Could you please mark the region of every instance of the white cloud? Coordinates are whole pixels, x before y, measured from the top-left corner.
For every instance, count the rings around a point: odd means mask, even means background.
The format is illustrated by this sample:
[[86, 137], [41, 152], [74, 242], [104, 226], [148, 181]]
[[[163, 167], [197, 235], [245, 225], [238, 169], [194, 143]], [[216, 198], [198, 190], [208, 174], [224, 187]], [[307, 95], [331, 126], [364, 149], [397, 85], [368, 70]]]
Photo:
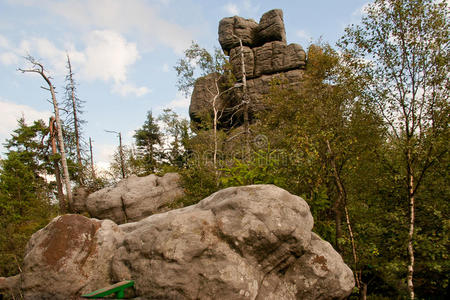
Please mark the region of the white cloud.
[[27, 55], [29, 54], [33, 56], [38, 60], [42, 62], [49, 74], [54, 75], [65, 75], [67, 71], [66, 69], [67, 53], [69, 53], [72, 64], [77, 63], [75, 64], [85, 61], [84, 54], [74, 49], [73, 45], [67, 45], [66, 49], [57, 47], [53, 42], [45, 38], [31, 37], [21, 41], [17, 47], [13, 47], [14, 54], [18, 57]]
[[181, 92], [177, 92], [177, 94], [175, 98], [166, 106], [169, 108], [188, 108], [190, 103], [190, 99], [186, 98]]
[[98, 0], [94, 1], [86, 0], [76, 0], [60, 1], [56, 2], [47, 0], [35, 5], [44, 5], [54, 13], [67, 19], [68, 22], [79, 29], [103, 28], [119, 32], [123, 34], [128, 33], [139, 34], [139, 41], [151, 48], [161, 43], [172, 48], [175, 52], [180, 53], [189, 46], [190, 42], [193, 38], [191, 32], [177, 24], [166, 20], [159, 16], [158, 5], [152, 6], [146, 1], [142, 0]]
[[65, 49], [57, 46], [52, 42], [44, 38], [29, 38], [21, 41], [17, 47], [11, 52], [0, 53], [0, 63], [7, 65], [13, 63], [17, 64], [19, 60], [19, 55], [25, 55], [29, 53], [35, 55], [37, 59], [41, 59], [49, 73], [53, 75], [65, 75], [67, 72], [66, 68], [67, 52], [70, 57], [73, 69], [80, 75], [80, 79], [89, 81], [100, 80], [113, 82], [112, 91], [123, 96], [133, 94], [139, 97], [152, 91], [146, 87], [138, 87], [132, 83], [128, 82], [128, 71], [136, 62], [140, 57], [136, 44], [128, 41], [120, 34], [114, 31], [108, 30], [96, 30], [87, 34], [84, 40], [86, 47], [81, 50], [77, 50], [73, 44], [64, 45]]
[[169, 66], [167, 63], [164, 63], [162, 67], [162, 71], [166, 73], [170, 71]]
[[301, 39], [306, 40], [311, 39], [311, 37], [308, 32], [305, 31], [307, 30], [299, 29], [301, 30], [297, 30], [297, 32], [295, 34]]
[[5, 37], [1, 35], [0, 36], [0, 48], [4, 48], [8, 49], [10, 47], [10, 43], [8, 39]]
[[234, 16], [235, 15], [239, 15], [239, 10], [236, 4], [232, 3], [228, 3], [224, 6], [224, 10], [228, 13]]
[[312, 36], [305, 30], [297, 30], [296, 32], [296, 36], [302, 41], [308, 43], [312, 42]]
[[86, 41], [87, 47], [83, 52], [85, 56], [85, 61], [83, 62], [82, 73], [83, 77], [91, 80], [98, 79], [104, 80], [106, 81], [112, 79], [116, 82], [124, 82], [127, 77], [127, 71], [129, 66], [134, 64], [139, 59], [139, 54], [135, 43], [130, 43], [125, 40], [125, 38], [116, 32], [108, 30], [96, 30], [89, 34]]
[[12, 131], [17, 128], [17, 120], [23, 116], [27, 124], [32, 124], [33, 121], [40, 119], [42, 119], [47, 123], [48, 119], [52, 114], [50, 111], [39, 111], [27, 105], [23, 105], [8, 101], [0, 98], [0, 137], [2, 141], [6, 138], [8, 138]]
[[0, 62], [5, 65], [17, 64], [19, 62], [19, 58], [15, 53], [11, 52], [3, 52], [5, 53], [0, 53]]
[[112, 90], [115, 93], [125, 97], [133, 93], [136, 97], [140, 97], [151, 92], [151, 90], [146, 87], [138, 87], [131, 83], [119, 83], [115, 84]]
[[112, 160], [114, 152], [116, 151], [117, 147], [117, 145], [107, 144], [96, 144], [95, 147], [96, 151], [96, 155], [95, 159], [96, 163], [97, 164], [101, 162], [108, 162]]
[[260, 11], [260, 4], [256, 4], [251, 2], [251, 0], [244, 0], [243, 3], [244, 9], [248, 14], [252, 16], [257, 17], [262, 13], [258, 12]]

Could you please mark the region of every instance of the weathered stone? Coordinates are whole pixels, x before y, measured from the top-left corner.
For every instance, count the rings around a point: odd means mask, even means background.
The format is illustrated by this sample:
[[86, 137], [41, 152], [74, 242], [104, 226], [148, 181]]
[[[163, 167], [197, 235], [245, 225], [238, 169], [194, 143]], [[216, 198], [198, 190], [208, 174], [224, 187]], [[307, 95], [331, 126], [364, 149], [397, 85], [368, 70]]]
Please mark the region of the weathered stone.
[[70, 299], [75, 296], [95, 290], [111, 283], [110, 270], [110, 262], [118, 244], [122, 244], [123, 234], [116, 224], [109, 220], [102, 221], [91, 219], [78, 215], [65, 215], [56, 218], [47, 226], [34, 234], [28, 243], [24, 260], [23, 271], [21, 275], [21, 289], [25, 299]]
[[86, 206], [86, 202], [89, 195], [89, 191], [84, 187], [80, 186], [80, 187], [75, 188], [73, 192], [73, 201], [71, 205], [71, 210], [76, 213], [83, 213], [87, 211]]
[[[232, 71], [238, 81], [242, 79], [242, 58], [240, 46], [235, 48], [231, 49], [230, 54], [230, 62], [232, 66]], [[254, 54], [251, 48], [244, 46], [243, 45], [245, 73], [248, 79], [254, 77], [254, 67], [255, 63], [254, 58]]]
[[[268, 12], [262, 16], [259, 24], [251, 20], [244, 19], [236, 16], [222, 19], [219, 24], [219, 40], [224, 51], [229, 56], [233, 75], [238, 82], [242, 80], [242, 59], [239, 38], [243, 41], [244, 62], [247, 84], [247, 91], [250, 102], [249, 118], [251, 123], [255, 114], [262, 106], [260, 100], [269, 93], [271, 80], [280, 76], [286, 82], [284, 86], [288, 88], [300, 87], [302, 70], [306, 68], [306, 54], [302, 47], [297, 44], [287, 45], [282, 11], [276, 9]], [[211, 91], [217, 90], [213, 78], [216, 74], [199, 78], [195, 84], [189, 111], [192, 122], [193, 128], [201, 129], [203, 123], [210, 125], [213, 115]], [[242, 103], [243, 99], [242, 88], [235, 88], [223, 93], [229, 86], [224, 87], [219, 83], [221, 95], [216, 101], [216, 107], [222, 116], [218, 123], [219, 128], [229, 130], [240, 126], [243, 121], [243, 114]], [[294, 72], [297, 76], [291, 76]]]
[[86, 202], [86, 208], [90, 215], [99, 219], [109, 219], [119, 224], [136, 221], [153, 214], [168, 210], [168, 205], [172, 203], [184, 194], [182, 187], [180, 185], [180, 178], [178, 174], [174, 173], [166, 173], [163, 177], [159, 177], [153, 174], [143, 177], [131, 176], [119, 182], [116, 186], [100, 190], [94, 193], [90, 194]]
[[[208, 75], [197, 79], [191, 96], [191, 100], [189, 108], [190, 119], [200, 124], [202, 120], [208, 119], [208, 115], [212, 112], [212, 107], [214, 95], [217, 91], [216, 82], [217, 74], [210, 74]], [[222, 100], [220, 99], [216, 106], [222, 107]]]
[[241, 17], [235, 16], [231, 17], [223, 18], [219, 23], [219, 28], [218, 32], [219, 38], [219, 42], [224, 52], [228, 55], [229, 51], [233, 48], [238, 47], [240, 44], [239, 40], [240, 38], [244, 46], [252, 46], [254, 43], [254, 37], [255, 31], [258, 26], [258, 23], [251, 19], [245, 19]]
[[[324, 241], [316, 234], [312, 232], [311, 242], [305, 253], [286, 273], [286, 277], [289, 282], [297, 287], [297, 299], [338, 299], [342, 297], [341, 290], [351, 291], [354, 286], [354, 280], [352, 272], [348, 272], [349, 268], [343, 261], [341, 257], [328, 242]], [[334, 276], [331, 274], [339, 274], [339, 276]], [[300, 271], [302, 275], [298, 276]]]
[[267, 42], [278, 41], [286, 43], [286, 36], [283, 18], [283, 14], [282, 10], [278, 9], [274, 9], [264, 13], [260, 20], [259, 24], [256, 30], [257, 39], [257, 43], [261, 45]]
[[117, 281], [131, 279], [135, 281], [135, 296], [143, 299], [342, 299], [350, 293], [354, 284], [352, 273], [332, 247], [312, 232], [313, 220], [308, 206], [304, 200], [272, 185], [254, 185], [225, 189], [213, 194], [193, 206], [154, 215], [134, 223], [129, 223], [118, 226], [109, 220], [101, 221], [74, 215], [66, 215], [55, 219], [46, 227], [33, 235], [28, 245], [21, 278], [23, 291], [26, 299], [70, 299]]
[[304, 67], [306, 63], [306, 57], [305, 52], [301, 46], [296, 44], [292, 44], [288, 46], [282, 42], [269, 42], [260, 47], [253, 48], [254, 54], [254, 59], [255, 63], [253, 76], [257, 77], [263, 75], [271, 74], [294, 69], [299, 69]]
[[[250, 120], [252, 120], [254, 115], [258, 112], [264, 109], [264, 97], [270, 94], [272, 84], [279, 85], [285, 89], [299, 89], [301, 86], [301, 81], [305, 70], [294, 69], [289, 71], [267, 75], [263, 75], [255, 78], [247, 80], [247, 92], [249, 100], [249, 106]], [[243, 97], [242, 89], [234, 89], [228, 97], [229, 101], [236, 99], [242, 99]], [[238, 111], [234, 109], [233, 113], [235, 120], [233, 125], [242, 124], [242, 110]], [[224, 101], [225, 104], [232, 102]]]

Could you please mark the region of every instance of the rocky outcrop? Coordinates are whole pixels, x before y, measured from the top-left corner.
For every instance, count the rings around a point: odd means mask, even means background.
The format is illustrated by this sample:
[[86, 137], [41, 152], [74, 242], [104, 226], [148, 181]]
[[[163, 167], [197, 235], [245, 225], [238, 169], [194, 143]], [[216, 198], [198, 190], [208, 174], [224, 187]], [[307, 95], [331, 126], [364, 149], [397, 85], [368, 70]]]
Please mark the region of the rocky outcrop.
[[244, 46], [254, 47], [262, 45], [267, 42], [278, 41], [286, 43], [286, 36], [283, 18], [283, 12], [279, 9], [275, 9], [265, 13], [261, 18], [259, 24], [251, 19], [246, 19], [238, 16], [223, 18], [219, 23], [219, 27], [218, 31], [219, 35], [219, 42], [225, 54], [228, 55], [232, 49], [240, 46], [240, 39]]
[[89, 191], [86, 187], [81, 186], [77, 187], [73, 190], [73, 197], [72, 202], [70, 206], [72, 212], [77, 213], [83, 213], [87, 212], [86, 203], [86, 201], [89, 195]]
[[138, 177], [133, 175], [121, 181], [113, 187], [104, 188], [89, 195], [85, 204], [87, 212], [94, 218], [103, 219], [109, 219], [118, 224], [137, 221], [153, 214], [163, 212], [169, 210], [168, 206], [185, 194], [180, 184], [180, 176], [176, 173], [168, 173], [161, 177], [153, 174], [143, 177]]
[[[297, 88], [301, 86], [301, 80], [306, 64], [306, 53], [299, 44], [287, 44], [282, 10], [275, 9], [265, 13], [258, 24], [253, 20], [235, 16], [222, 19], [219, 24], [219, 41], [224, 52], [229, 58], [233, 75], [238, 81], [242, 81], [242, 59], [240, 43], [242, 40], [248, 97], [250, 105], [250, 118], [263, 107], [262, 99], [269, 93], [271, 83], [275, 78], [282, 79], [286, 87]], [[212, 97], [208, 90], [215, 90], [209, 75], [198, 79], [191, 97], [190, 116], [194, 124], [199, 124], [203, 120], [207, 120], [212, 111]], [[238, 126], [242, 121], [239, 111], [242, 107], [237, 104], [242, 103], [242, 87], [237, 87], [221, 95], [217, 108], [224, 112], [219, 126], [226, 129]], [[230, 121], [228, 116], [234, 116], [234, 120]], [[222, 87], [222, 92], [230, 87]]]
[[134, 297], [141, 299], [335, 299], [343, 299], [350, 293], [354, 285], [352, 272], [330, 245], [311, 232], [313, 221], [309, 208], [304, 200], [272, 185], [256, 185], [224, 189], [192, 206], [150, 216], [138, 222], [118, 225], [108, 220], [101, 221], [77, 215], [67, 215], [54, 219], [48, 226], [34, 234], [28, 245], [21, 277], [21, 288], [26, 299], [72, 299], [80, 295], [121, 280], [131, 279], [135, 281]]

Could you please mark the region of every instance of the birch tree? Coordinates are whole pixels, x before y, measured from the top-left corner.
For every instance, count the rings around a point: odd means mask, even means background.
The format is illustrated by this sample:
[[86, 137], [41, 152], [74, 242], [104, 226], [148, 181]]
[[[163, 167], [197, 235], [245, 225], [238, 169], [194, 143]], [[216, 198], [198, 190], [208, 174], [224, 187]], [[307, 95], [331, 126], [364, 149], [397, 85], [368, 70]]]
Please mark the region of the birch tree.
[[215, 169], [217, 166], [218, 140], [218, 125], [223, 113], [223, 110], [219, 104], [220, 96], [227, 92], [233, 87], [224, 89], [221, 85], [221, 81], [226, 81], [228, 62], [220, 49], [215, 48], [214, 54], [210, 54], [206, 49], [202, 48], [196, 43], [192, 43], [191, 47], [185, 51], [185, 57], [179, 60], [177, 65], [175, 67], [178, 77], [177, 85], [179, 90], [183, 92], [187, 97], [191, 93], [197, 79], [201, 77], [210, 76], [213, 82], [212, 87], [208, 89], [210, 96], [208, 101], [213, 113], [213, 137], [214, 141], [213, 162]]
[[[438, 162], [448, 149], [436, 146], [449, 139], [449, 93], [449, 38], [448, 9], [446, 1], [420, 0], [376, 0], [373, 4], [369, 5], [360, 25], [348, 27], [340, 43], [343, 50], [359, 60], [367, 62], [365, 68], [353, 70], [359, 73], [363, 72], [370, 76], [372, 82], [366, 92], [367, 99], [371, 101], [375, 110], [382, 116], [389, 133], [389, 140], [401, 155], [401, 163], [397, 171], [404, 179], [405, 197], [409, 207], [409, 229], [406, 244], [409, 260], [407, 268], [407, 287], [410, 300], [414, 298], [414, 275], [415, 257], [414, 252], [416, 205], [417, 196], [424, 179], [432, 166]], [[398, 167], [392, 163], [392, 169]]]

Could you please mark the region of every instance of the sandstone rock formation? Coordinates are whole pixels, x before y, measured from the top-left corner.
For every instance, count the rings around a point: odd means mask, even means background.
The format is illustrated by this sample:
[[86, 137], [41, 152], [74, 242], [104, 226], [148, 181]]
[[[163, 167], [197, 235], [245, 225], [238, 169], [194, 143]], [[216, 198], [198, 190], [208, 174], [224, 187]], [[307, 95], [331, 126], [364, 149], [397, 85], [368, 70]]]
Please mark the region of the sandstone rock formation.
[[82, 186], [78, 186], [80, 187], [76, 187], [73, 191], [73, 197], [72, 201], [73, 201], [70, 206], [72, 212], [78, 213], [82, 213], [87, 212], [86, 203], [86, 201], [89, 195], [89, 193], [88, 189]]
[[[251, 116], [263, 107], [262, 98], [269, 93], [271, 81], [278, 79], [290, 88], [300, 88], [303, 71], [306, 65], [306, 54], [302, 47], [296, 43], [287, 45], [282, 10], [275, 9], [265, 13], [258, 24], [253, 20], [235, 16], [222, 19], [219, 24], [219, 41], [224, 52], [229, 58], [234, 76], [238, 81], [242, 80], [241, 54], [240, 39], [243, 43], [243, 48], [248, 97], [250, 104], [250, 112]], [[191, 97], [191, 104], [189, 110], [191, 119], [194, 123], [199, 123], [204, 120], [204, 116], [212, 113], [211, 102], [211, 95], [203, 91], [213, 90], [211, 81], [207, 77], [198, 79]], [[238, 105], [243, 100], [242, 88], [235, 88], [220, 97], [218, 108], [224, 112], [220, 125], [224, 128], [229, 128], [239, 124], [241, 115]], [[236, 121], [230, 121], [229, 116], [234, 116]]]
[[118, 224], [137, 221], [142, 219], [150, 215], [169, 210], [168, 206], [184, 194], [183, 189], [180, 184], [180, 176], [176, 173], [168, 173], [161, 177], [153, 174], [143, 177], [138, 177], [133, 175], [121, 181], [113, 187], [105, 188], [93, 193], [88, 196], [85, 204], [87, 212], [94, 218], [103, 219], [109, 219]]
[[26, 299], [73, 299], [82, 294], [121, 280], [130, 279], [135, 281], [134, 297], [140, 299], [342, 299], [350, 293], [354, 285], [352, 272], [330, 245], [311, 232], [313, 221], [309, 208], [304, 200], [272, 185], [255, 185], [224, 189], [192, 206], [150, 216], [138, 222], [118, 225], [108, 220], [101, 221], [77, 215], [67, 215], [54, 219], [48, 226], [34, 234], [28, 245], [20, 281], [20, 288]]

